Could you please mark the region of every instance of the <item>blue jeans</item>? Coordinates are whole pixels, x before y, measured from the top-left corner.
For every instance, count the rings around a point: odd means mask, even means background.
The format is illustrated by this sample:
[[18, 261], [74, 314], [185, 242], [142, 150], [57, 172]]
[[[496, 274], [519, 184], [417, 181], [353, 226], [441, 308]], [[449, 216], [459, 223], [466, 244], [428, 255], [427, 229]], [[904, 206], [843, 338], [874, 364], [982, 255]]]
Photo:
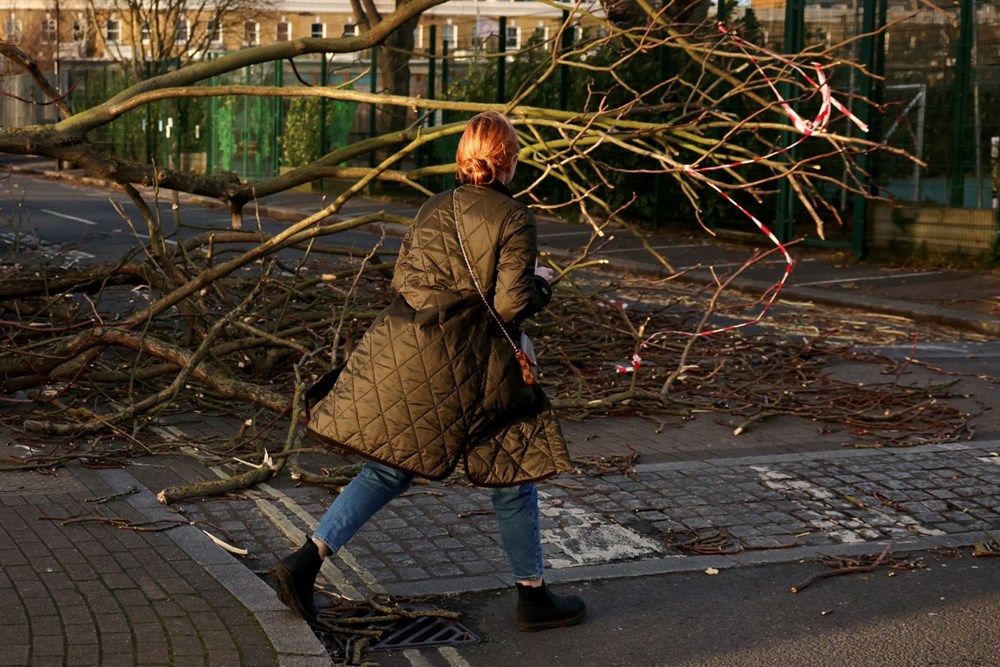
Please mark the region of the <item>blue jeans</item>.
[[[397, 470], [372, 462], [365, 462], [361, 472], [345, 488], [326, 511], [312, 537], [324, 542], [334, 554], [350, 540], [375, 513], [391, 500], [406, 491], [413, 481], [413, 477]], [[537, 494], [537, 488], [533, 482], [518, 486], [497, 488], [492, 491], [492, 501], [498, 520], [500, 537], [514, 577], [518, 582], [542, 578], [543, 566]]]

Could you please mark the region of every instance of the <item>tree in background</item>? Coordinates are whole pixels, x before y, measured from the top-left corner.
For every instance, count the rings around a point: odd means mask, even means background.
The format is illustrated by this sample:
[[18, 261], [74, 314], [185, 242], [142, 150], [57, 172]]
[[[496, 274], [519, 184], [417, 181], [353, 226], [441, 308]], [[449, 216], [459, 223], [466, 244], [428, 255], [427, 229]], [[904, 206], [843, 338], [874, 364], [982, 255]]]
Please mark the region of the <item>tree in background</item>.
[[210, 52], [223, 50], [227, 38], [238, 41], [241, 46], [247, 45], [247, 25], [266, 13], [274, 4], [269, 0], [109, 0], [98, 3], [88, 0], [88, 17], [91, 23], [90, 30], [103, 50], [138, 81], [202, 59]]
[[[155, 75], [85, 109], [61, 108], [62, 118], [53, 124], [0, 128], [0, 151], [48, 156], [79, 165], [89, 174], [119, 183], [140, 212], [149, 241], [142, 258], [39, 278], [31, 266], [5, 276], [0, 300], [36, 296], [63, 302], [95, 287], [144, 285], [151, 298], [125, 312], [104, 312], [70, 326], [21, 327], [10, 341], [34, 352], [0, 359], [0, 379], [8, 389], [38, 393], [55, 383], [67, 390], [117, 378], [130, 388], [121, 405], [81, 425], [53, 417], [34, 425], [47, 432], [93, 432], [110, 427], [137, 430], [171, 404], [190, 399], [189, 385], [281, 415], [302, 408], [293, 386], [343, 358], [378, 299], [356, 304], [354, 288], [392, 268], [377, 248], [359, 262], [316, 276], [307, 270], [318, 247], [332, 256], [357, 258], [357, 249], [334, 245], [338, 233], [375, 222], [410, 222], [383, 211], [342, 218], [345, 203], [376, 181], [392, 181], [429, 195], [428, 179], [455, 172], [453, 163], [416, 167], [416, 155], [463, 132], [464, 119], [429, 128], [412, 124], [336, 148], [287, 173], [246, 182], [232, 173], [195, 174], [125, 158], [91, 140], [93, 133], [154, 102], [212, 97], [321, 98], [423, 113], [444, 109], [458, 119], [488, 108], [508, 114], [522, 138], [520, 193], [542, 211], [587, 222], [600, 234], [607, 225], [626, 224], [639, 180], [654, 178], [670, 185], [699, 221], [707, 202], [751, 200], [784, 178], [820, 226], [817, 191], [828, 185], [864, 194], [851, 161], [860, 153], [883, 148], [876, 142], [837, 132], [846, 122], [838, 93], [822, 82], [831, 67], [855, 67], [834, 47], [797, 54], [773, 54], [711, 23], [686, 23], [637, 3], [628, 6], [629, 22], [615, 22], [577, 9], [548, 44], [540, 41], [512, 67], [519, 82], [507, 104], [369, 93], [342, 88], [205, 83], [250, 66], [319, 53], [361, 53], [411, 35], [414, 18], [444, 0], [408, 0], [386, 16], [369, 15], [369, 27], [355, 37], [305, 38], [250, 48]], [[323, 177], [335, 177], [348, 184], [323, 207], [275, 234], [240, 229], [247, 203]], [[233, 229], [204, 232], [167, 243], [155, 202], [161, 188], [207, 196], [228, 204]], [[829, 154], [849, 168], [815, 171], [808, 162], [785, 159], [786, 137], [816, 143], [814, 154]], [[592, 27], [587, 39], [564, 50], [562, 36], [582, 21]], [[32, 58], [14, 46], [1, 45], [0, 53], [30, 70]], [[803, 111], [796, 116], [776, 94], [783, 84], [792, 89]], [[559, 103], [563, 72], [574, 81], [565, 109]], [[121, 371], [122, 356], [151, 362]], [[42, 79], [38, 84], [52, 100], [59, 96]], [[314, 301], [332, 293], [339, 298], [334, 305]], [[236, 244], [229, 255], [218, 252], [225, 243]], [[290, 267], [287, 253], [297, 253], [298, 263]]]

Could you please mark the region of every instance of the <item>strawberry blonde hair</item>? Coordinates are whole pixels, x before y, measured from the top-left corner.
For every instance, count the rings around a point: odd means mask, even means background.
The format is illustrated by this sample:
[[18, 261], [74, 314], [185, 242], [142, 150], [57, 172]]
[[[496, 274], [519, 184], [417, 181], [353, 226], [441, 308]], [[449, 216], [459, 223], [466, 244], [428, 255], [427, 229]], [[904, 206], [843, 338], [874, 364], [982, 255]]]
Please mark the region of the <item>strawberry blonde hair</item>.
[[511, 123], [506, 117], [496, 111], [487, 111], [474, 116], [469, 122], [459, 142], [456, 154], [457, 174], [458, 180], [464, 184], [487, 185], [497, 180], [500, 173], [511, 166], [519, 152], [519, 146], [517, 136]]

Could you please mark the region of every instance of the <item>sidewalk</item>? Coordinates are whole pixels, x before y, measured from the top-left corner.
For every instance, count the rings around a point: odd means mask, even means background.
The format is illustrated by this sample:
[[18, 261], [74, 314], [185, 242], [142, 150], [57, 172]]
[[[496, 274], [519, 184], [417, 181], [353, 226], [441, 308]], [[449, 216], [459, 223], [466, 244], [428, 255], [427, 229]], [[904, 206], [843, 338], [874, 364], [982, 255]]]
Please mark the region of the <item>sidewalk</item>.
[[[1000, 409], [983, 414], [976, 438], [970, 442], [896, 449], [846, 449], [843, 434], [820, 433], [809, 419], [777, 418], [736, 438], [730, 425], [709, 416], [667, 430], [640, 418], [591, 419], [564, 423], [574, 457], [638, 452], [634, 474], [564, 475], [540, 487], [549, 582], [569, 582], [796, 561], [817, 556], [868, 553], [967, 546], [1000, 524]], [[122, 470], [95, 470], [73, 463], [52, 474], [0, 473], [0, 615], [0, 628], [9, 639], [0, 650], [0, 664], [246, 664], [329, 665], [327, 653], [306, 624], [278, 603], [261, 575], [303, 539], [332, 499], [328, 490], [295, 484], [286, 474], [239, 496], [161, 506], [154, 496], [163, 486], [233, 474], [237, 468], [207, 469], [185, 456], [151, 458]], [[353, 597], [382, 592], [417, 595], [510, 588], [487, 492], [462, 485], [417, 485], [368, 524], [351, 544], [323, 567], [323, 584]], [[828, 254], [795, 249], [798, 264], [781, 298], [874, 312], [960, 328], [972, 338], [995, 339], [1000, 329], [1000, 276], [954, 271], [907, 271], [840, 263]], [[709, 268], [739, 267], [753, 252], [748, 246], [651, 234], [648, 240], [676, 270], [692, 267], [685, 280], [708, 283]], [[237, 432], [232, 422], [193, 416], [189, 421], [168, 425], [161, 434], [182, 442]], [[635, 239], [619, 234], [600, 254], [637, 271], [661, 273]], [[260, 214], [296, 219], [319, 208], [319, 194], [287, 193], [267, 201]], [[543, 246], [555, 253], [572, 253], [590, 236], [585, 230], [543, 222], [539, 228]], [[693, 533], [726, 535], [729, 554], [699, 555], [670, 545]], [[955, 357], [962, 368], [995, 375], [997, 349], [970, 344]], [[737, 286], [759, 295], [783, 273], [782, 260], [753, 267]], [[141, 533], [103, 521], [66, 523], [38, 517], [99, 516], [164, 527], [178, 520], [204, 522]], [[960, 387], [990, 407], [1000, 407], [993, 384], [966, 377]], [[213, 544], [202, 529], [250, 551], [240, 559]], [[303, 463], [313, 470], [339, 462], [339, 456], [309, 455]], [[10, 433], [0, 432], [0, 452], [13, 455], [17, 444]], [[133, 487], [139, 492], [101, 503], [96, 501]], [[381, 211], [380, 202], [362, 201], [357, 206]]]

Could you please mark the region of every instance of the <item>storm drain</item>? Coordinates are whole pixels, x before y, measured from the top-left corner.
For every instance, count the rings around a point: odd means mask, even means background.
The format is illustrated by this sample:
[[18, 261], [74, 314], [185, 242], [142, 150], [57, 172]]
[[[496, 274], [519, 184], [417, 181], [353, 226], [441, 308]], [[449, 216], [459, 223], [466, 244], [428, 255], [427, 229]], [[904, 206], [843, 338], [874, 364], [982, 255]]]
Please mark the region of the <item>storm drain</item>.
[[371, 646], [371, 650], [383, 650], [468, 644], [480, 641], [477, 636], [458, 622], [434, 616], [421, 616], [411, 619], [400, 619], [387, 628], [379, 641]]

